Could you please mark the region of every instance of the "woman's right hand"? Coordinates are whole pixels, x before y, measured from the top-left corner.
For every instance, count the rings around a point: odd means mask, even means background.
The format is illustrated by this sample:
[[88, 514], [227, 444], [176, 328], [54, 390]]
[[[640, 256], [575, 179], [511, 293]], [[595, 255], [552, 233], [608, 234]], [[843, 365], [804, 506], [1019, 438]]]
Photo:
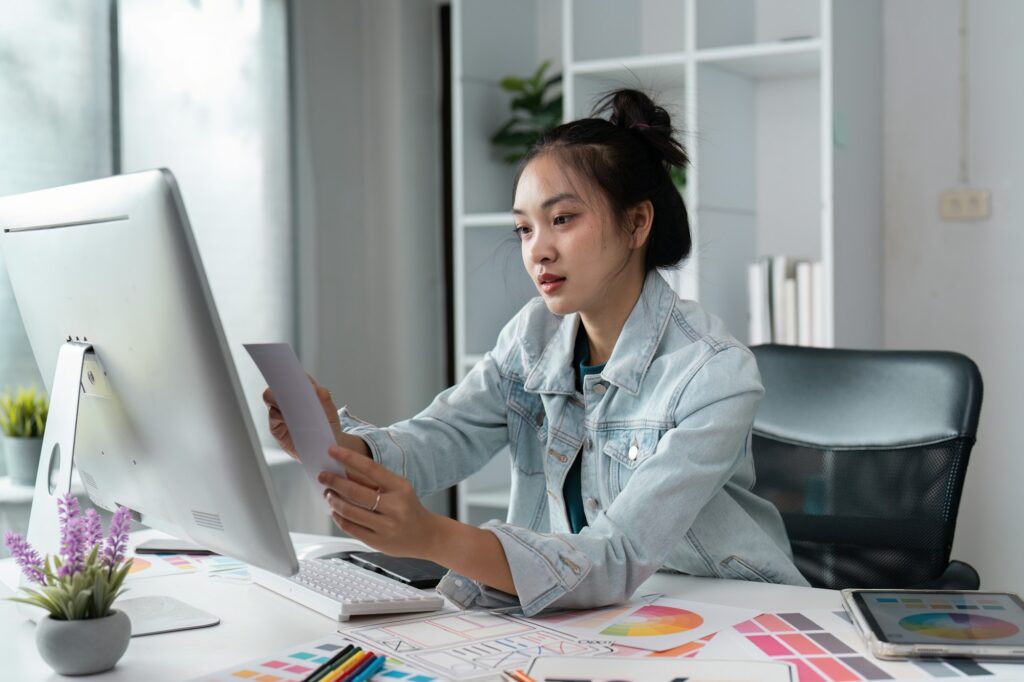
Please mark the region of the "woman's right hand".
[[[286, 423], [272, 391], [268, 387], [263, 394], [264, 401], [267, 406], [270, 431], [280, 447], [292, 457], [298, 459], [294, 444]], [[335, 405], [329, 390], [321, 386], [310, 376], [309, 378], [333, 432], [336, 443], [350, 447], [352, 446], [343, 442], [338, 409]]]

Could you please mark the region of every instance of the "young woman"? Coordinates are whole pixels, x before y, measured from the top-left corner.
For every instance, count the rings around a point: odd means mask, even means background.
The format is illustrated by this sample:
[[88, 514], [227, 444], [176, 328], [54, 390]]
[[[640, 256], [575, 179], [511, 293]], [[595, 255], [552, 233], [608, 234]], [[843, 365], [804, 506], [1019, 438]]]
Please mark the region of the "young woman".
[[[502, 329], [495, 346], [460, 383], [440, 394], [421, 414], [386, 428], [376, 428], [335, 407], [328, 390], [316, 387], [339, 442], [329, 453], [351, 474], [348, 480], [325, 472], [321, 477], [335, 522], [343, 531], [386, 553], [429, 559], [451, 569], [437, 589], [463, 607], [520, 608], [528, 616], [548, 607], [594, 607], [626, 600], [654, 571], [665, 568], [696, 575], [807, 584], [793, 564], [781, 517], [772, 505], [749, 491], [755, 479], [749, 439], [753, 417], [763, 390], [753, 355], [696, 303], [678, 298], [655, 269], [679, 265], [691, 248], [686, 210], [668, 172], [688, 161], [665, 111], [639, 91], [621, 90], [608, 95], [594, 114], [611, 114], [567, 123], [544, 135], [519, 167], [512, 212], [525, 266], [540, 292]], [[506, 444], [512, 452], [512, 487], [508, 520], [473, 527], [427, 511], [417, 497], [448, 487], [474, 473]], [[286, 450], [295, 452], [278, 408], [267, 392], [271, 431]]]

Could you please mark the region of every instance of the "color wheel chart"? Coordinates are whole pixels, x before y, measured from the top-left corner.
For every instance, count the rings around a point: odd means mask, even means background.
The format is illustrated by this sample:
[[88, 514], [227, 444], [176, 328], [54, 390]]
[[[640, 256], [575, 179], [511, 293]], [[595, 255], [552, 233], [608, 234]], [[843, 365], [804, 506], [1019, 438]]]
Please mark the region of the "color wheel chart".
[[898, 624], [903, 629], [919, 634], [941, 639], [967, 641], [976, 641], [1010, 637], [1021, 631], [1013, 623], [979, 614], [957, 613], [918, 613], [901, 619]]
[[911, 633], [917, 638], [930, 638], [938, 643], [956, 643], [992, 640], [1018, 644], [1023, 643], [1019, 638], [1011, 642], [1006, 641], [1021, 633], [1018, 625], [1005, 619], [1006, 607], [1001, 601], [1002, 595], [989, 596], [961, 594], [950, 596], [943, 595], [903, 596], [868, 593], [868, 602], [874, 602], [878, 620], [884, 630], [897, 639], [901, 636], [900, 630]]
[[[303, 680], [314, 670], [350, 642], [336, 635], [292, 647], [276, 655], [259, 658], [212, 674], [197, 678], [192, 682], [242, 682], [246, 680], [253, 682], [295, 682]], [[373, 681], [386, 680], [390, 682], [442, 682], [441, 678], [411, 669], [401, 661], [389, 657], [383, 669], [373, 676]]]
[[611, 655], [626, 657], [650, 657], [673, 658], [692, 658], [697, 657], [706, 645], [710, 642], [714, 634], [698, 639], [671, 649], [656, 652], [616, 644], [612, 645], [613, 651]]
[[[947, 678], [982, 677], [997, 675], [995, 668], [1006, 669], [1006, 665], [980, 664], [968, 659], [927, 660], [908, 662], [881, 661], [870, 656], [844, 612], [817, 611], [813, 612], [764, 614], [733, 627], [733, 634], [742, 638], [761, 657], [790, 663], [796, 668], [800, 682], [854, 682], [862, 680], [903, 680]], [[721, 633], [714, 641], [721, 643], [725, 638]], [[718, 657], [708, 650], [707, 657]], [[1018, 669], [1024, 675], [1024, 666]]]
[[691, 631], [704, 623], [703, 617], [698, 614], [688, 610], [654, 604], [641, 607], [635, 611], [600, 630], [600, 634], [630, 637], [639, 637], [665, 635]]
[[625, 605], [596, 610], [539, 617], [535, 621], [588, 641], [605, 641], [615, 645], [658, 652], [675, 651], [670, 656], [681, 656], [691, 650], [679, 650], [685, 646], [757, 615], [753, 610], [666, 598], [651, 595]]

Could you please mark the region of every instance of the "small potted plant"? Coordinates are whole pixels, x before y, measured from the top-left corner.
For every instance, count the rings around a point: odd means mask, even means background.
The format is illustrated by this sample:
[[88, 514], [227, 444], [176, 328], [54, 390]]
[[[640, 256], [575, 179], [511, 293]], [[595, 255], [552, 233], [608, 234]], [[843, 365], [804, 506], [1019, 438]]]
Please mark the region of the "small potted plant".
[[48, 412], [48, 404], [45, 394], [34, 389], [19, 387], [13, 396], [9, 391], [0, 396], [0, 428], [4, 436], [4, 455], [8, 474], [14, 483], [25, 485], [34, 485], [36, 479], [42, 445], [42, 439]]
[[121, 506], [114, 514], [105, 541], [99, 514], [92, 508], [82, 514], [76, 497], [69, 493], [58, 500], [61, 544], [60, 555], [41, 557], [19, 533], [7, 532], [5, 543], [31, 585], [21, 587], [22, 595], [7, 599], [41, 608], [49, 613], [38, 622], [36, 634], [37, 647], [43, 660], [60, 675], [81, 675], [102, 672], [113, 667], [126, 651], [131, 634], [130, 621], [124, 612], [112, 609], [113, 602], [124, 592], [123, 584], [133, 562], [125, 556], [131, 518], [129, 509]]

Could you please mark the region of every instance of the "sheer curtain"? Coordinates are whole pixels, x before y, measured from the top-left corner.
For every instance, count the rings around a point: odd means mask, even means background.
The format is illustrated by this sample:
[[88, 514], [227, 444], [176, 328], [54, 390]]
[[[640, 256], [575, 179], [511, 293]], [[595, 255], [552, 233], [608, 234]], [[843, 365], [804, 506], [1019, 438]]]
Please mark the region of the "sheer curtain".
[[[287, 0], [37, 0], [3, 3], [0, 42], [0, 196], [154, 167], [168, 167], [177, 175], [209, 281], [256, 425], [265, 443], [270, 441], [261, 394], [265, 385], [240, 345], [256, 341], [295, 341], [295, 287], [290, 158]], [[42, 386], [0, 256], [0, 389], [20, 384]], [[296, 466], [282, 466], [273, 470], [274, 483], [291, 527], [296, 530], [325, 530], [330, 526], [318, 500], [310, 501]], [[0, 498], [0, 530], [25, 528], [28, 508], [12, 511]]]
[[288, 128], [288, 74], [286, 9], [284, 0], [119, 0], [122, 173], [156, 167], [170, 168], [177, 178], [218, 309], [254, 419], [265, 443], [270, 441], [261, 394], [266, 385], [241, 345], [248, 342], [294, 341], [294, 299]]
[[[112, 168], [112, 142], [109, 7], [103, 2], [68, 3], [57, 0], [39, 0], [23, 3], [5, 2], [0, 31], [0, 195], [13, 194], [110, 175]], [[0, 253], [0, 390], [20, 385], [43, 387], [20, 317]]]

